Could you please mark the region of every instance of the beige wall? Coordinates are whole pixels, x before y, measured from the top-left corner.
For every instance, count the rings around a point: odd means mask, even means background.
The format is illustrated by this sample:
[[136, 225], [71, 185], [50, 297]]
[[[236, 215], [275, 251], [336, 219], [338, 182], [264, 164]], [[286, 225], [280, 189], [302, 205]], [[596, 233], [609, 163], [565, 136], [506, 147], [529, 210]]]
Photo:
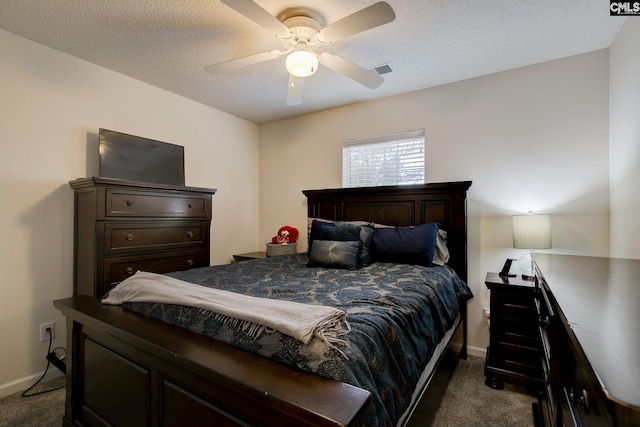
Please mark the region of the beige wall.
[[[488, 306], [488, 295], [483, 283], [485, 272], [499, 270], [506, 257], [520, 257], [524, 252], [512, 248], [510, 215], [532, 211], [552, 214], [553, 248], [550, 252], [607, 256], [609, 251], [608, 128], [608, 51], [603, 50], [385, 99], [345, 107], [264, 125], [260, 129], [260, 242], [267, 242], [281, 225], [290, 224], [302, 230], [306, 229], [306, 201], [300, 190], [341, 187], [341, 143], [346, 139], [424, 128], [426, 141], [427, 182], [473, 180], [468, 196], [469, 258], [469, 283], [476, 297], [470, 306], [470, 344], [479, 353], [487, 346], [488, 330], [482, 319], [482, 307]], [[297, 249], [304, 250], [307, 244], [302, 242]]]
[[626, 21], [610, 49], [610, 154], [611, 256], [616, 257], [640, 259], [640, 207], [640, 200], [638, 188], [640, 181], [640, 122], [640, 69], [640, 55], [638, 55], [638, 47], [640, 40], [640, 20], [630, 17]]
[[3, 199], [0, 214], [0, 234], [4, 241], [0, 248], [1, 277], [0, 282], [0, 395], [25, 389], [45, 370], [47, 345], [38, 341], [39, 324], [55, 320], [57, 333], [53, 346], [66, 346], [64, 318], [53, 308], [52, 301], [72, 294], [73, 210], [73, 193], [67, 182], [76, 178], [97, 175], [97, 129], [103, 127], [174, 143], [185, 146], [186, 185], [218, 188], [213, 204], [212, 263], [228, 263], [233, 253], [254, 249], [257, 244], [258, 226], [258, 126], [72, 57], [0, 30], [0, 193]]

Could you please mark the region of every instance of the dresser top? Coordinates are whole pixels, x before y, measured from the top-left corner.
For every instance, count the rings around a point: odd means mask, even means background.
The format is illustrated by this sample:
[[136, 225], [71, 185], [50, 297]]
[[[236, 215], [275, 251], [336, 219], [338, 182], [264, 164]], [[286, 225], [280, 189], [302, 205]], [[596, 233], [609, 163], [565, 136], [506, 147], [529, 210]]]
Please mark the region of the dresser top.
[[217, 189], [211, 188], [206, 188], [152, 183], [126, 180], [104, 177], [89, 177], [85, 178], [81, 178], [68, 182], [70, 186], [75, 189], [99, 186], [135, 188], [158, 190], [187, 191], [191, 192], [212, 194], [216, 193]]
[[536, 253], [534, 259], [557, 303], [560, 309], [609, 398], [624, 406], [633, 406], [635, 411], [640, 409], [640, 260], [544, 254]]

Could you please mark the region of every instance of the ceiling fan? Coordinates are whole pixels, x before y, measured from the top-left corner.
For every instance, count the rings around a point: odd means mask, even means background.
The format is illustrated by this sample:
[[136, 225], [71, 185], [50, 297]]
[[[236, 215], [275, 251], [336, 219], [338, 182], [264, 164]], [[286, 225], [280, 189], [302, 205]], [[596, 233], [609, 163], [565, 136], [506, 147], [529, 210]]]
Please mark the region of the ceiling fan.
[[285, 63], [289, 76], [286, 104], [291, 106], [301, 104], [305, 77], [313, 75], [321, 64], [352, 79], [361, 84], [372, 89], [379, 87], [384, 79], [374, 71], [368, 70], [350, 61], [329, 52], [318, 52], [317, 48], [395, 20], [395, 12], [387, 2], [378, 2], [322, 28], [318, 20], [314, 19], [309, 12], [302, 9], [287, 9], [276, 17], [272, 15], [252, 0], [220, 0], [225, 4], [274, 34], [282, 43], [284, 50], [272, 50], [239, 58], [208, 66], [204, 69], [211, 74], [221, 73], [287, 55]]

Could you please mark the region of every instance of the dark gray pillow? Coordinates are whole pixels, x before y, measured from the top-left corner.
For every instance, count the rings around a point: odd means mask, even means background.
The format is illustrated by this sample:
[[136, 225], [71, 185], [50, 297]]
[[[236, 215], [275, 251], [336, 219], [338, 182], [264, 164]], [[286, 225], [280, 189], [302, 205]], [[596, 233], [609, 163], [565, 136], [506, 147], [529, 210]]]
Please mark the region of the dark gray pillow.
[[351, 241], [359, 241], [360, 237], [360, 227], [348, 224], [323, 224], [319, 231], [318, 236], [319, 240]]
[[309, 255], [309, 260], [308, 267], [316, 267], [339, 268], [353, 270], [358, 269], [358, 261], [360, 249], [360, 244], [359, 240], [353, 241], [316, 240], [315, 239]]
[[323, 220], [312, 219], [309, 228], [309, 242], [308, 251], [311, 252], [314, 240], [318, 239], [327, 240], [345, 241], [356, 240], [356, 236], [359, 236], [360, 244], [360, 250], [358, 262], [358, 268], [366, 266], [370, 264], [372, 260], [371, 249], [374, 231], [372, 223], [361, 221], [338, 221], [334, 222]]
[[374, 228], [369, 225], [364, 226], [360, 226], [361, 230], [360, 236], [361, 244], [360, 263], [360, 267], [366, 266], [372, 263], [371, 249], [373, 241], [374, 232]]

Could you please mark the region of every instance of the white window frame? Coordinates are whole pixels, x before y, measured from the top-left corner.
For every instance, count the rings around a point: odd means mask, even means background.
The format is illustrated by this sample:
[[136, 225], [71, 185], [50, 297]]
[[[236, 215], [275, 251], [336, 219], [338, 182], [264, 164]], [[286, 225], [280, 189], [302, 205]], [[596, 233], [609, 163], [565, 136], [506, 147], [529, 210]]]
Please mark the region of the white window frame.
[[[343, 188], [354, 187], [366, 187], [392, 185], [404, 185], [424, 183], [426, 174], [425, 145], [425, 129], [419, 129], [390, 134], [345, 140], [342, 147], [342, 184]], [[398, 149], [403, 147], [409, 150], [403, 158]]]

